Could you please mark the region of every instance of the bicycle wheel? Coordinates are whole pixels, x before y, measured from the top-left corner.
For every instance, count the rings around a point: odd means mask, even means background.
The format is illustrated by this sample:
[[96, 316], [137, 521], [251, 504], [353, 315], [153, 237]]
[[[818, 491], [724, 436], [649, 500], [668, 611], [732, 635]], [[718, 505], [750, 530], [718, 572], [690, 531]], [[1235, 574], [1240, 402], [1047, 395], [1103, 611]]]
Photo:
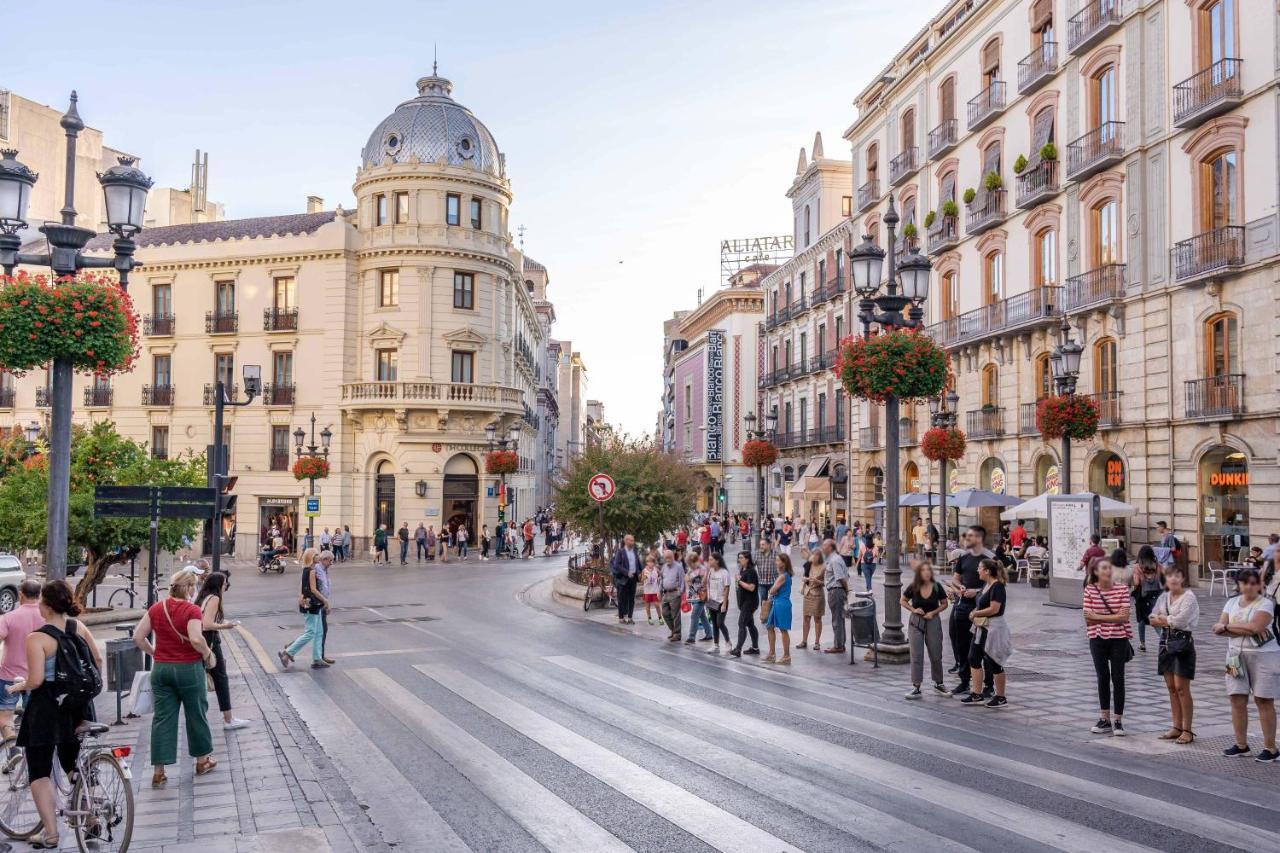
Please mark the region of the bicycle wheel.
[[108, 752], [98, 752], [87, 761], [85, 778], [77, 782], [70, 801], [75, 811], [79, 812], [73, 824], [77, 844], [81, 853], [124, 853], [128, 848], [133, 828], [134, 802], [132, 787], [117, 759]]
[[25, 752], [14, 747], [15, 738], [6, 738], [0, 746], [0, 759], [4, 760], [0, 768], [0, 831], [10, 838], [17, 840], [25, 840], [36, 834], [41, 829], [41, 822], [30, 791]]
[[583, 602], [583, 606], [584, 612], [588, 612], [590, 608], [594, 592], [594, 577], [588, 583]]
[[112, 592], [107, 601], [107, 607], [112, 608], [117, 606], [117, 598], [118, 596], [122, 605], [127, 601], [128, 606], [131, 610], [134, 605], [134, 594], [128, 587], [121, 587]]

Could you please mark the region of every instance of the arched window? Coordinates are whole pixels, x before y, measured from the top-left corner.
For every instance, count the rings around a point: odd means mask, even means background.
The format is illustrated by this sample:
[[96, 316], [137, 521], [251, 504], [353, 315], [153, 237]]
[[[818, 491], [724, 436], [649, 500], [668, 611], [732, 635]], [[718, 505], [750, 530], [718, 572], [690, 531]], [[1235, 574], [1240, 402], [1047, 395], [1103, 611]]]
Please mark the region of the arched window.
[[1104, 338], [1095, 343], [1093, 350], [1093, 376], [1095, 392], [1102, 395], [1109, 395], [1117, 390], [1117, 350], [1116, 341], [1112, 338]]
[[940, 176], [939, 181], [939, 206], [941, 209], [941, 203], [949, 201], [953, 202], [957, 201], [956, 184], [956, 175], [954, 170], [950, 170]]
[[1118, 200], [1110, 197], [1092, 208], [1090, 214], [1090, 234], [1091, 238], [1090, 259], [1093, 268], [1120, 262], [1120, 241], [1119, 230], [1120, 226]]
[[955, 120], [955, 92], [956, 78], [952, 76], [944, 80], [939, 88], [939, 105], [940, 117], [943, 122]]
[[916, 138], [915, 127], [915, 113], [914, 109], [907, 109], [903, 114], [901, 120], [901, 127], [900, 150], [905, 151], [910, 148], [914, 147]]
[[999, 251], [992, 251], [983, 258], [983, 287], [984, 305], [990, 305], [999, 302], [1003, 299], [1003, 253]]
[[1241, 372], [1240, 365], [1238, 322], [1236, 316], [1230, 313], [1220, 313], [1206, 321], [1206, 375], [1210, 377], [1220, 377]]
[[1033, 283], [1035, 287], [1051, 286], [1058, 284], [1057, 253], [1057, 231], [1050, 227], [1037, 232], [1034, 238]]
[[983, 368], [981, 378], [981, 402], [984, 407], [993, 407], [998, 405], [998, 387], [999, 383], [998, 368], [995, 364], [988, 364]]
[[1053, 392], [1051, 363], [1050, 354], [1046, 352], [1037, 356], [1035, 362], [1034, 373], [1036, 401], [1051, 396]]
[[1104, 66], [1090, 78], [1090, 115], [1095, 128], [1118, 119], [1118, 76], [1117, 67], [1113, 62]]
[[994, 141], [985, 148], [983, 152], [983, 178], [990, 172], [1001, 173], [1001, 145], [999, 141]]
[[956, 270], [950, 270], [942, 274], [941, 281], [940, 303], [941, 319], [949, 319], [959, 315], [959, 291], [957, 274]]
[[1198, 49], [1197, 58], [1200, 70], [1207, 69], [1225, 59], [1238, 58], [1236, 43], [1236, 19], [1235, 0], [1216, 0], [1203, 4], [1197, 12], [1196, 31]]
[[1000, 71], [1000, 50], [1001, 46], [999, 38], [992, 38], [983, 48], [981, 54], [981, 67], [984, 89], [1001, 80]]
[[872, 143], [867, 147], [866, 160], [866, 177], [868, 183], [875, 180], [878, 175], [878, 144]]
[[1054, 43], [1053, 6], [1053, 0], [1034, 0], [1031, 10], [1032, 43], [1037, 47], [1042, 47], [1046, 44]]
[[1234, 148], [1217, 151], [1201, 162], [1202, 177], [1201, 182], [1200, 215], [1202, 230], [1206, 231], [1229, 225], [1238, 224], [1241, 220], [1239, 200], [1240, 196], [1238, 161], [1238, 153]]

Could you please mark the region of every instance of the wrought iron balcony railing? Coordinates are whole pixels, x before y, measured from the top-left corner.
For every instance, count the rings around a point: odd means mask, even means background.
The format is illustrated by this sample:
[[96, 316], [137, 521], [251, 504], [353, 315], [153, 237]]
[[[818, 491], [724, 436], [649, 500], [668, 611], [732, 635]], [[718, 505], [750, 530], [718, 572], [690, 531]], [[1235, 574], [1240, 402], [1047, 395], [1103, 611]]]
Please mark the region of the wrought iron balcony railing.
[[36, 387], [35, 400], [36, 407], [41, 408], [46, 408], [50, 406], [50, 388], [44, 386]]
[[264, 331], [296, 331], [298, 327], [298, 308], [272, 308], [264, 309], [264, 320], [263, 325]]
[[1067, 279], [1064, 305], [1066, 312], [1073, 313], [1100, 304], [1124, 297], [1126, 264], [1105, 264], [1092, 270]]
[[212, 311], [206, 313], [206, 333], [213, 334], [232, 334], [238, 332], [238, 312], [224, 312]]
[[1174, 275], [1175, 280], [1186, 281], [1221, 272], [1244, 264], [1245, 232], [1244, 226], [1223, 226], [1176, 243], [1172, 251]]
[[1052, 41], [1045, 41], [1018, 63], [1018, 90], [1020, 94], [1026, 94], [1032, 92], [1051, 78], [1057, 69], [1057, 43]]
[[167, 314], [149, 314], [144, 317], [144, 333], [148, 336], [173, 336], [175, 328], [175, 319], [173, 313]]
[[142, 389], [142, 406], [169, 407], [174, 404], [174, 386], [166, 384], [167, 385], [144, 385]]
[[863, 211], [878, 201], [880, 195], [878, 179], [872, 178], [857, 189], [857, 200], [858, 210]]
[[1019, 410], [1019, 433], [1025, 435], [1035, 435], [1039, 434], [1039, 429], [1037, 423], [1037, 411], [1039, 400], [1033, 402], [1021, 403]]
[[866, 427], [859, 429], [859, 449], [863, 451], [873, 451], [883, 448], [879, 426], [874, 426]]
[[1062, 305], [1062, 286], [1043, 286], [943, 320], [929, 328], [929, 333], [938, 344], [945, 347], [974, 342], [981, 339], [1023, 328], [1057, 322]]
[[1005, 107], [1006, 85], [1004, 81], [997, 80], [992, 82], [976, 96], [968, 101], [967, 108], [967, 126], [969, 131], [975, 131], [983, 127], [997, 116]]
[[919, 150], [918, 146], [909, 146], [890, 161], [890, 183], [895, 186], [918, 170], [920, 163]]
[[1002, 222], [1006, 217], [1006, 203], [1007, 191], [1003, 189], [991, 190], [984, 189], [975, 196], [973, 202], [966, 205], [967, 217], [967, 231], [969, 235], [975, 235], [983, 233], [993, 228]]
[[1125, 149], [1124, 136], [1126, 123], [1117, 121], [1107, 121], [1070, 143], [1067, 148], [1067, 179], [1075, 181], [1080, 181], [1119, 162], [1124, 156]]
[[1232, 108], [1241, 101], [1243, 96], [1242, 73], [1242, 60], [1237, 58], [1226, 58], [1218, 61], [1174, 87], [1174, 125], [1182, 128], [1193, 127], [1213, 116]]
[[1058, 162], [1054, 160], [1042, 160], [1035, 166], [1017, 176], [1016, 206], [1020, 209], [1031, 209], [1060, 192]]
[[954, 118], [943, 121], [929, 132], [927, 136], [927, 142], [928, 156], [932, 159], [937, 157], [956, 145], [958, 141], [958, 121]]
[[89, 385], [84, 388], [84, 405], [91, 408], [98, 407], [96, 408], [111, 407], [113, 398], [112, 389], [109, 385]]
[[952, 248], [959, 243], [960, 238], [958, 220], [958, 216], [939, 215], [933, 224], [927, 228], [928, 244], [928, 254], [932, 255], [939, 254]]
[[966, 413], [966, 431], [969, 438], [990, 438], [1002, 436], [1004, 432], [1004, 408], [989, 406], [978, 410], [971, 410]]
[[1099, 428], [1111, 428], [1120, 425], [1122, 421], [1122, 402], [1123, 392], [1112, 390], [1088, 395], [1098, 408], [1099, 412]]
[[1068, 20], [1068, 48], [1073, 54], [1087, 49], [1117, 29], [1120, 25], [1122, 17], [1122, 0], [1093, 0]]
[[[216, 403], [216, 383], [205, 383], [203, 390], [203, 404], [206, 406], [214, 406]], [[224, 389], [228, 402], [235, 402], [238, 400], [239, 388], [237, 384], [224, 385]]]
[[275, 383], [263, 385], [263, 395], [266, 406], [294, 406], [296, 388], [294, 384]]
[[1244, 374], [1235, 373], [1186, 381], [1185, 385], [1186, 405], [1186, 417], [1191, 418], [1231, 418], [1244, 412]]

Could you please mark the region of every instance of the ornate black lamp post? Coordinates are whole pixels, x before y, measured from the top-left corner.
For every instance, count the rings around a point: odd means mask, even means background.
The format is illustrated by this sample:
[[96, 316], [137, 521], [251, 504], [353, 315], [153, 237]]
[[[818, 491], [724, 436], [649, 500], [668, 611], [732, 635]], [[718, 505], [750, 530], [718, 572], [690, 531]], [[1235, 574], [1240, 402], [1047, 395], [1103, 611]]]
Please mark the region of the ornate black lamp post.
[[[489, 451], [506, 450], [518, 451], [518, 443], [521, 427], [517, 420], [510, 426], [508, 437], [498, 438], [497, 433], [497, 423], [486, 424], [485, 430]], [[505, 522], [506, 480], [506, 472], [500, 472], [501, 493], [498, 518], [499, 523]]]
[[[931, 263], [915, 249], [903, 260], [900, 270], [895, 270], [895, 251], [889, 251], [883, 293], [881, 274], [887, 254], [865, 236], [863, 242], [852, 251], [850, 258], [854, 288], [859, 296], [859, 316], [865, 335], [870, 335], [872, 323], [884, 330], [920, 328], [924, 317], [922, 306], [928, 295]], [[900, 402], [895, 395], [885, 400], [886, 437], [885, 526], [885, 616], [881, 647], [885, 651], [906, 653], [906, 638], [903, 632], [900, 601], [901, 579], [899, 536], [900, 517], [899, 424]], [[900, 220], [890, 196], [888, 211], [882, 219], [886, 227], [887, 245], [894, 247], [896, 225]]]
[[[332, 433], [326, 426], [320, 433], [321, 444], [317, 445], [315, 441], [316, 435], [315, 431], [316, 417], [313, 412], [310, 418], [310, 442], [304, 445], [308, 438], [308, 434], [300, 426], [293, 432], [296, 454], [299, 459], [304, 457], [328, 459]], [[314, 518], [309, 515], [307, 537], [304, 547], [311, 547], [313, 542]], [[309, 478], [309, 496], [314, 496], [315, 492], [314, 484], [316, 479]]]
[[[955, 428], [958, 418], [958, 395], [953, 389], [943, 394], [929, 399], [929, 406], [931, 414], [931, 425], [936, 428], [948, 430]], [[946, 548], [948, 524], [946, 499], [948, 490], [947, 471], [948, 461], [945, 457], [939, 460], [940, 470], [940, 496], [941, 528], [936, 557], [936, 565], [940, 571], [946, 564]]]
[[[39, 177], [16, 159], [17, 151], [9, 149], [0, 152], [0, 265], [9, 276], [17, 265], [48, 266], [56, 278], [73, 277], [80, 269], [115, 269], [122, 289], [127, 289], [129, 273], [141, 264], [132, 258], [137, 245], [132, 238], [142, 229], [146, 195], [153, 182], [126, 157], [98, 176], [105, 194], [107, 227], [115, 236], [113, 258], [84, 258], [82, 250], [96, 234], [93, 229], [77, 227], [74, 200], [77, 138], [84, 125], [76, 109], [77, 96], [73, 90], [70, 106], [60, 123], [66, 135], [65, 194], [60, 223], [47, 222], [38, 229], [47, 238], [47, 253], [21, 253], [19, 231], [27, 227], [26, 217], [31, 188]], [[66, 577], [69, 493], [72, 362], [67, 358], [54, 359], [50, 369], [50, 438], [47, 533], [45, 565], [48, 579], [62, 579]]]
[[220, 373], [215, 381], [214, 396], [215, 419], [214, 424], [213, 459], [210, 465], [210, 486], [216, 490], [216, 512], [210, 531], [210, 540], [212, 571], [220, 571], [223, 547], [221, 541], [224, 514], [231, 514], [227, 501], [231, 499], [222, 493], [229, 482], [227, 467], [228, 451], [224, 442], [224, 411], [226, 406], [238, 407], [249, 406], [261, 390], [261, 365], [245, 364], [242, 370], [246, 399], [242, 401], [232, 401], [228, 399], [224, 381]]
[[[1050, 364], [1055, 388], [1058, 394], [1070, 397], [1075, 395], [1080, 369], [1083, 347], [1070, 337], [1070, 325], [1064, 313], [1061, 330], [1061, 340], [1050, 356]], [[1062, 438], [1062, 481], [1064, 494], [1072, 494], [1071, 477], [1071, 440], [1065, 433]]]
[[[776, 412], [770, 410], [765, 416], [760, 430], [755, 429], [757, 418], [754, 412], [749, 411], [744, 417], [748, 439], [753, 440], [772, 442], [776, 428], [777, 418]], [[765, 494], [762, 465], [755, 465], [758, 497], [756, 516], [752, 531], [751, 549], [753, 555], [758, 553], [765, 508]]]

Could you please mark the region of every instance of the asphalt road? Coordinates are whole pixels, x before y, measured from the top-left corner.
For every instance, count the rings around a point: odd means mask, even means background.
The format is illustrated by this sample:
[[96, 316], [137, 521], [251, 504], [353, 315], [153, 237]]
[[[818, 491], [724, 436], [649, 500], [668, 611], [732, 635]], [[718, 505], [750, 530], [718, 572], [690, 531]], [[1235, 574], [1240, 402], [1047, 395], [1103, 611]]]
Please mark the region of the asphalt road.
[[337, 666], [312, 671], [305, 651], [291, 671], [276, 673], [275, 653], [302, 629], [294, 603], [300, 574], [267, 577], [237, 570], [227, 612], [241, 619], [261, 660], [359, 798], [386, 841], [409, 851], [846, 851], [861, 850], [1280, 851], [1280, 787], [1203, 774], [1133, 750], [1084, 753], [1069, 741], [1002, 728], [999, 712], [895, 701], [845, 686], [704, 653], [708, 645], [653, 643], [590, 621], [550, 600], [548, 578], [563, 571], [563, 560], [335, 568], [329, 651]]

